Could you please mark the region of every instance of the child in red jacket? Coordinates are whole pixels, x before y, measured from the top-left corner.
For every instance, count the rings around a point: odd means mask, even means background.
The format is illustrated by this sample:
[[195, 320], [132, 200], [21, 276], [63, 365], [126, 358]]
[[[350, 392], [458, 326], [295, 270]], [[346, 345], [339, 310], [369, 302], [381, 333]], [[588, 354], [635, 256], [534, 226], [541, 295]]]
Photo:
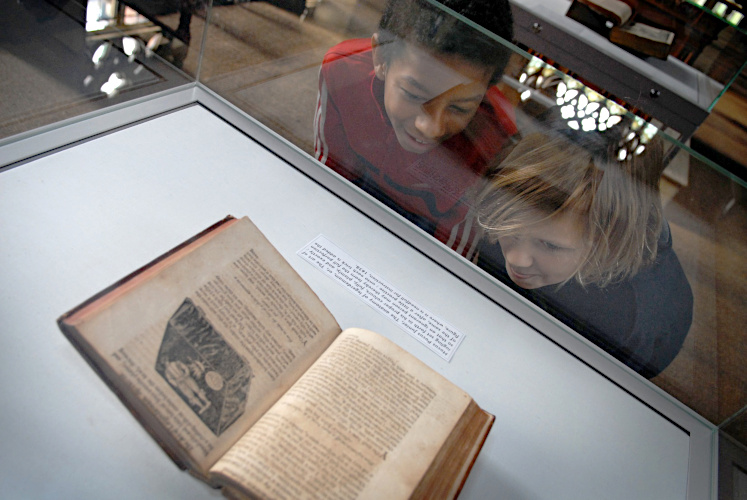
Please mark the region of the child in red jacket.
[[[330, 49], [326, 55], [320, 71], [318, 104], [315, 119], [315, 151], [317, 159], [348, 179], [427, 232], [468, 258], [473, 255], [476, 243], [471, 194], [486, 173], [488, 163], [517, 132], [512, 107], [496, 86], [512, 50], [425, 0], [389, 0], [377, 32], [369, 39], [348, 40]], [[442, 4], [505, 39], [512, 39], [512, 19], [508, 0], [443, 0]]]

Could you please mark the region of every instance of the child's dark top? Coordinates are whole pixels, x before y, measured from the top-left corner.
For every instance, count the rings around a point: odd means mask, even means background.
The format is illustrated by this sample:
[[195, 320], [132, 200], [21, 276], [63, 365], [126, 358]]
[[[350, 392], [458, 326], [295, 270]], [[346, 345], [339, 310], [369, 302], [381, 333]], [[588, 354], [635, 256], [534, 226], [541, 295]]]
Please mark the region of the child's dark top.
[[673, 249], [669, 228], [666, 224], [659, 241], [656, 262], [628, 280], [601, 288], [592, 285], [583, 287], [574, 279], [560, 287], [553, 285], [531, 290], [520, 288], [511, 281], [505, 270], [505, 262], [499, 245], [484, 243], [480, 249], [478, 265], [642, 375], [650, 379], [666, 368], [679, 352], [692, 322], [693, 295], [685, 274]]
[[468, 197], [470, 190], [486, 173], [488, 163], [517, 132], [512, 106], [495, 85], [489, 89], [476, 115], [464, 131], [446, 140], [440, 147], [421, 155], [408, 152], [400, 146], [384, 109], [384, 84], [374, 73], [370, 39], [353, 39], [341, 43], [328, 51], [322, 64], [319, 81], [319, 96], [315, 121], [315, 154], [319, 160], [461, 254], [470, 258], [477, 249], [477, 239]]

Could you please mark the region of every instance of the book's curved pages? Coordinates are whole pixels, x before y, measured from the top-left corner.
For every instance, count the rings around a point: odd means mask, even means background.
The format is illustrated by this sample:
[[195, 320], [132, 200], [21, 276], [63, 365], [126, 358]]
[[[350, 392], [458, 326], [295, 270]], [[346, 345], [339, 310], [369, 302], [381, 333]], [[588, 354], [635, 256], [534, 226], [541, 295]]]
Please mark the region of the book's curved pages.
[[62, 315], [57, 322], [63, 332], [166, 452], [179, 465], [234, 498], [453, 498], [458, 494], [495, 420], [463, 391], [381, 335], [360, 328], [341, 331], [335, 319], [301, 277], [248, 219], [228, 217]]

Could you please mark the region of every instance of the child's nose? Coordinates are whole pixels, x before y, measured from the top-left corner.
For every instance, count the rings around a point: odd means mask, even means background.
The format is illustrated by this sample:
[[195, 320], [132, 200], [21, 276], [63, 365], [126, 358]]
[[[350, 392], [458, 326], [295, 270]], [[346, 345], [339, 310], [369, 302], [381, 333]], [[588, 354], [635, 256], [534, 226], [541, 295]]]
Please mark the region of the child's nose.
[[516, 268], [529, 268], [533, 263], [533, 258], [531, 253], [522, 242], [513, 242], [503, 248], [504, 257], [507, 263]]
[[417, 129], [425, 138], [433, 140], [439, 140], [446, 135], [446, 113], [442, 106], [434, 105], [430, 103], [426, 103], [421, 107], [421, 111], [416, 118], [415, 125]]

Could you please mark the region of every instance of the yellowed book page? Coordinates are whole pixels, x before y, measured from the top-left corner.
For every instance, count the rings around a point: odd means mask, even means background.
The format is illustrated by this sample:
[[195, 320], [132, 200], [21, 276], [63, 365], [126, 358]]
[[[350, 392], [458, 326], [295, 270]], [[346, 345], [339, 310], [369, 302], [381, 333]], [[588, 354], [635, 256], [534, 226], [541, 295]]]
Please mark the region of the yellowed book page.
[[108, 379], [131, 405], [144, 422], [166, 447], [176, 446], [175, 454], [203, 474], [292, 384], [329, 345], [339, 333], [339, 326], [315, 294], [249, 220], [244, 217], [185, 255], [130, 285], [113, 300], [103, 300], [104, 305], [69, 319], [98, 357]]
[[407, 499], [416, 487], [471, 400], [468, 395], [415, 358], [382, 336], [362, 329], [349, 329], [344, 331], [331, 347], [278, 402], [216, 465], [211, 471], [227, 483], [260, 498], [285, 499], [323, 498], [328, 499], [364, 498], [375, 499]]

